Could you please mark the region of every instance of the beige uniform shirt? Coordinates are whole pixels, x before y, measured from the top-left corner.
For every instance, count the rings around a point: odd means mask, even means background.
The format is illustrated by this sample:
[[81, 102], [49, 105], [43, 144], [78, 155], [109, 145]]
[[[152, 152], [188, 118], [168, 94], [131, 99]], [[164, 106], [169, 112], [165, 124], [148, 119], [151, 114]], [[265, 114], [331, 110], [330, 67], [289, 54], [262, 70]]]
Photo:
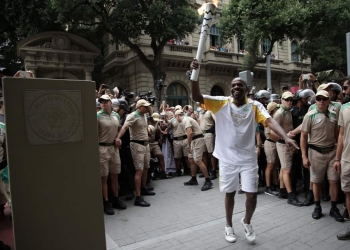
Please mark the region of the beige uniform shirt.
[[124, 126], [128, 126], [129, 127], [130, 135], [130, 139], [132, 140], [147, 141], [149, 140], [148, 135], [148, 127], [146, 114], [142, 115], [137, 110], [128, 115], [124, 124]]
[[[328, 110], [336, 113], [337, 117], [338, 120], [339, 117], [339, 113], [341, 108], [341, 104], [340, 103], [331, 101], [328, 107]], [[310, 106], [308, 111], [310, 111], [316, 109], [316, 104], [314, 104]]]
[[266, 130], [264, 131], [266, 139], [270, 139], [270, 137], [271, 129], [268, 127], [263, 128]]
[[317, 108], [308, 112], [304, 117], [301, 129], [301, 131], [309, 133], [309, 141], [308, 143], [318, 147], [326, 147], [333, 146], [336, 142], [336, 134], [337, 124], [336, 113], [328, 110], [327, 116], [321, 112], [320, 113]]
[[115, 112], [111, 112], [111, 114], [106, 113], [104, 110], [100, 110], [97, 114], [98, 126], [98, 130], [99, 142], [102, 143], [114, 143], [115, 138], [117, 137], [119, 124], [120, 124], [120, 119], [119, 114]]
[[215, 122], [212, 116], [214, 116], [214, 115], [211, 110], [207, 110], [203, 112], [205, 113], [200, 113], [199, 118], [200, 124], [200, 128], [204, 131], [208, 130], [214, 126]]
[[184, 123], [178, 123], [176, 119], [177, 118], [173, 118], [169, 121], [168, 126], [168, 128], [171, 128], [173, 133], [173, 136], [176, 137], [180, 137], [185, 135], [186, 134], [184, 125], [182, 124]]
[[183, 121], [181, 122], [184, 123], [185, 130], [186, 129], [190, 127], [192, 128], [192, 136], [194, 136], [198, 135], [203, 134], [201, 129], [199, 125], [193, 118], [189, 117], [184, 117]]
[[286, 133], [293, 130], [293, 125], [292, 116], [290, 110], [285, 109], [282, 105], [280, 107], [275, 113], [273, 117], [273, 118], [283, 129]]
[[350, 116], [350, 102], [345, 104], [341, 107], [338, 123], [339, 126], [344, 127], [344, 141], [343, 150], [342, 154], [341, 159], [347, 162], [350, 162]]

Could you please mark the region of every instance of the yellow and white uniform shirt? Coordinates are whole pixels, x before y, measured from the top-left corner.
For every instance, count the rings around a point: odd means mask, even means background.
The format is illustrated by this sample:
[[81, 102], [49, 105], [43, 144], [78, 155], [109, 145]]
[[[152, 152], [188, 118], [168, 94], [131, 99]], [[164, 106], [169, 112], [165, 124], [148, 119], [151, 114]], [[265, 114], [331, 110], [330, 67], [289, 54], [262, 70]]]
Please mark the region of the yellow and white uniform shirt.
[[260, 102], [246, 98], [244, 105], [237, 107], [233, 102], [233, 97], [213, 96], [204, 95], [204, 104], [206, 108], [214, 113], [216, 117], [216, 125], [215, 132], [216, 134], [215, 147], [213, 155], [221, 161], [232, 164], [244, 166], [247, 165], [257, 165], [257, 156], [255, 144], [255, 135], [257, 124], [260, 123], [266, 126], [266, 120], [271, 117], [264, 107]]

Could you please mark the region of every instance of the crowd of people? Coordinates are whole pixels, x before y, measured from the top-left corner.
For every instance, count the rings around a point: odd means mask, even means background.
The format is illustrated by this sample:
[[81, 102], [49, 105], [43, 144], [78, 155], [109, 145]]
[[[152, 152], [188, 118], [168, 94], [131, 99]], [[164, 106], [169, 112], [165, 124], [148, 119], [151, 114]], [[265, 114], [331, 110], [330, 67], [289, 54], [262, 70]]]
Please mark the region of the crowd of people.
[[[231, 83], [231, 97], [219, 97], [200, 95], [198, 82], [192, 81], [192, 97], [198, 106], [195, 111], [191, 105], [170, 107], [164, 101], [157, 112], [153, 112], [151, 104], [146, 100], [137, 98], [130, 104], [116, 90], [114, 94], [106, 94], [103, 90], [96, 93], [100, 138], [104, 138], [106, 115], [119, 127], [108, 140], [100, 139], [101, 169], [109, 169], [115, 176], [107, 179], [108, 171], [103, 171], [104, 206], [106, 214], [114, 214], [113, 207], [120, 209], [127, 208], [118, 197], [118, 189], [126, 195], [126, 199], [135, 199], [134, 206], [151, 206], [142, 196], [155, 195], [154, 190], [149, 184], [152, 179], [166, 179], [188, 174], [191, 178], [183, 185], [198, 185], [197, 170], [204, 179], [201, 191], [212, 189], [212, 181], [216, 179], [219, 170], [220, 190], [226, 193], [225, 200], [226, 217], [225, 236], [227, 241], [232, 242], [236, 240], [232, 224], [232, 215], [236, 191], [247, 196], [247, 209], [245, 217], [241, 221], [248, 241], [254, 241], [256, 236], [251, 223], [257, 200], [258, 187], [264, 187], [264, 193], [282, 199], [286, 199], [288, 204], [300, 207], [315, 204], [311, 217], [319, 220], [322, 216], [321, 202], [332, 202], [329, 215], [339, 222], [347, 221], [350, 202], [350, 175], [347, 140], [349, 127], [347, 120], [349, 94], [348, 83], [350, 78], [345, 79], [342, 87], [334, 82], [320, 84], [314, 75], [310, 73], [308, 87], [293, 93], [284, 88], [281, 95], [273, 94], [266, 90], [254, 91], [249, 92], [244, 80], [236, 77]], [[115, 163], [108, 157], [104, 159], [106, 147], [120, 148], [121, 162], [115, 170], [110, 167]], [[350, 239], [350, 229], [338, 235], [339, 240]], [[305, 201], [299, 201], [297, 194], [305, 193]], [[195, 60], [191, 65], [192, 69], [200, 66]], [[340, 213], [339, 204], [344, 204], [344, 210]], [[108, 181], [112, 186], [108, 196]], [[300, 86], [304, 84], [301, 75]]]

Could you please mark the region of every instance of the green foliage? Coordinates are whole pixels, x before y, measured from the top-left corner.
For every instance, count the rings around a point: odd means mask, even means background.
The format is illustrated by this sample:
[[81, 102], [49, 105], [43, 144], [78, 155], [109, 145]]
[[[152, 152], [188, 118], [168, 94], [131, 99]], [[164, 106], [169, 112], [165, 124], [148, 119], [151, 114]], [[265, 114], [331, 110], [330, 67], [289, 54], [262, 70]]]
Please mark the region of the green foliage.
[[267, 54], [271, 53], [274, 43], [290, 38], [298, 37], [304, 21], [304, 10], [301, 3], [297, 0], [262, 0], [258, 1], [254, 0], [231, 0], [229, 4], [224, 8], [222, 17], [220, 20], [219, 26], [223, 37], [226, 41], [230, 40], [235, 35], [244, 41], [245, 46], [249, 53], [249, 55], [245, 57], [243, 68], [252, 70], [262, 57], [259, 47], [263, 39], [268, 39], [271, 44], [270, 49]]
[[335, 0], [331, 1], [317, 0], [313, 0], [304, 5], [306, 10], [307, 10], [308, 14], [305, 19], [305, 27], [300, 38], [303, 41], [299, 48], [299, 53], [304, 57], [310, 57], [312, 61], [312, 68], [314, 72], [332, 69], [339, 69], [346, 72], [346, 38], [345, 34], [350, 31], [350, 0]]
[[[162, 70], [161, 57], [162, 51], [165, 45], [170, 39], [187, 35], [194, 31], [198, 17], [197, 13], [191, 6], [189, 0], [121, 0], [117, 1], [107, 0], [96, 0], [92, 1], [84, 0], [52, 0], [53, 6], [59, 13], [59, 17], [60, 21], [66, 23], [70, 26], [83, 25], [89, 26], [98, 25], [113, 36], [112, 42], [126, 45], [134, 51], [145, 65], [152, 73], [155, 80], [166, 76]], [[143, 52], [138, 43], [138, 39], [145, 35], [150, 37], [150, 45], [153, 51], [153, 59], [149, 59]]]

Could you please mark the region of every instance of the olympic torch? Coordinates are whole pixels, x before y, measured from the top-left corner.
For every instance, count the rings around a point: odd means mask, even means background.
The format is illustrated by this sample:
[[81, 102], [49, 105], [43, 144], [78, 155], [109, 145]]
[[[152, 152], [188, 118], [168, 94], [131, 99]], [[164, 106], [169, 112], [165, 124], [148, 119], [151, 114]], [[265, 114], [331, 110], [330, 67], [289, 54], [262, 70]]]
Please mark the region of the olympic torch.
[[[197, 51], [196, 58], [199, 64], [202, 60], [203, 54], [205, 47], [207, 37], [210, 33], [210, 28], [216, 7], [214, 4], [210, 3], [206, 5], [203, 21], [200, 36], [198, 47]], [[199, 69], [195, 70], [193, 68], [192, 73], [190, 79], [193, 81], [198, 81], [199, 71]]]

